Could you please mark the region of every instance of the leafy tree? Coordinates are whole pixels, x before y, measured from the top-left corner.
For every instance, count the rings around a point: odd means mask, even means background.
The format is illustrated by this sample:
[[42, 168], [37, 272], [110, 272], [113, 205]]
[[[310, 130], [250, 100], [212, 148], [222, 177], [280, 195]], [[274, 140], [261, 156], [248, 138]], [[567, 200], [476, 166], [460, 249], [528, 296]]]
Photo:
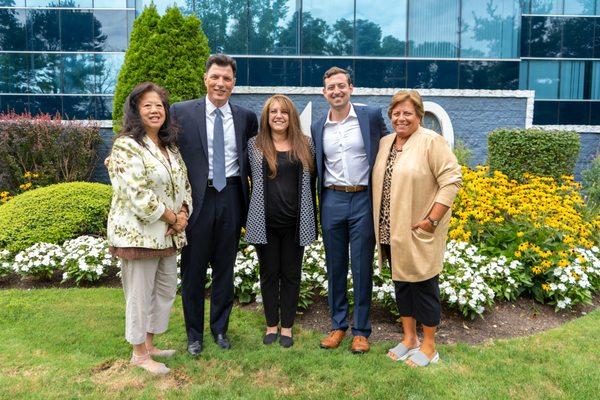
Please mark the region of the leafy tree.
[[127, 96], [136, 85], [145, 81], [152, 81], [164, 87], [170, 92], [170, 102], [185, 100], [199, 97], [206, 92], [203, 82], [204, 64], [210, 53], [207, 39], [201, 28], [201, 21], [195, 15], [183, 16], [179, 9], [175, 7], [168, 8], [162, 18], [158, 13], [155, 6], [151, 3], [135, 21], [124, 63], [119, 75], [115, 91], [113, 110], [113, 131], [118, 132], [121, 126], [121, 120], [123, 113], [123, 105]]

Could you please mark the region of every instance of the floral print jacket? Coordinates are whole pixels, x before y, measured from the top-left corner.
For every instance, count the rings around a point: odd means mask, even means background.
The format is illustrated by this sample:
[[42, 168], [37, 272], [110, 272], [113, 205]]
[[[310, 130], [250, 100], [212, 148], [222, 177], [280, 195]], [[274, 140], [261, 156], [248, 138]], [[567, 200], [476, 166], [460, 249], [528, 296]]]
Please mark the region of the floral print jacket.
[[108, 244], [115, 247], [138, 247], [154, 249], [163, 249], [175, 246], [179, 249], [187, 244], [185, 232], [165, 236], [168, 225], [160, 219], [166, 208], [179, 212], [183, 204], [187, 205], [190, 215], [192, 211], [191, 187], [188, 180], [186, 167], [179, 152], [168, 150], [169, 161], [149, 137], [144, 136], [142, 146], [131, 137], [121, 137], [115, 140], [109, 160], [108, 169], [113, 189], [113, 196], [107, 224]]

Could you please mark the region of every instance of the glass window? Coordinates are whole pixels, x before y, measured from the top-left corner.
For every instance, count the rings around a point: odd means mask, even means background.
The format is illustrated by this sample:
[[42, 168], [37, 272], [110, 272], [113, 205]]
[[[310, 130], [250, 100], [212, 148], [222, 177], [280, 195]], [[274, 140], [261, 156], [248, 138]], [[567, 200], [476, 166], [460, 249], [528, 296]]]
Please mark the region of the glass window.
[[60, 6], [59, 1], [55, 0], [26, 0], [26, 6], [33, 7], [58, 7]]
[[237, 68], [236, 69], [236, 80], [235, 84], [238, 86], [245, 86], [249, 85], [249, 76], [248, 67], [249, 63], [247, 58], [239, 57], [235, 59]]
[[406, 61], [388, 60], [371, 60], [359, 59], [355, 61], [355, 86], [364, 87], [384, 88], [397, 87], [406, 87]]
[[249, 50], [250, 54], [263, 55], [298, 54], [298, 19], [299, 13], [296, 8], [299, 7], [299, 0], [286, 0], [282, 1], [270, 0], [250, 0], [250, 17]]
[[558, 101], [534, 101], [534, 111], [533, 124], [538, 125], [551, 125], [558, 124]]
[[590, 124], [593, 125], [600, 125], [600, 102], [590, 102], [591, 109], [590, 112]]
[[96, 51], [126, 51], [128, 42], [127, 13], [124, 11], [96, 11], [94, 13], [93, 23], [94, 43], [94, 47]]
[[455, 58], [458, 56], [459, 8], [459, 0], [419, 0], [417, 1], [411, 1], [409, 5], [409, 32], [408, 36], [409, 44], [409, 56], [418, 57], [442, 57]]
[[[97, 8], [127, 8], [127, 1], [125, 0], [94, 0], [94, 7]], [[170, 2], [173, 3], [174, 1]]]
[[302, 26], [301, 40], [302, 54], [323, 55], [352, 55], [354, 43], [354, 0], [332, 0], [325, 2], [318, 0], [305, 0], [303, 3]]
[[563, 26], [565, 18], [553, 17], [531, 17], [531, 29], [528, 43], [529, 47], [529, 57], [555, 57], [561, 55], [562, 45], [562, 38]]
[[356, 55], [362, 56], [365, 55], [402, 57], [406, 55], [406, 46], [407, 4], [408, 0], [399, 0], [395, 1], [393, 7], [383, 2], [374, 2], [370, 0], [356, 0]]
[[94, 96], [95, 106], [95, 119], [100, 120], [112, 120], [113, 102], [113, 97], [103, 96]]
[[27, 17], [27, 29], [29, 37], [29, 44], [28, 49], [36, 51], [56, 51], [60, 50], [60, 37], [59, 14], [59, 10], [29, 10]]
[[407, 86], [410, 88], [419, 88], [454, 89], [458, 88], [458, 62], [454, 61], [411, 61], [410, 59], [407, 63]]
[[95, 118], [95, 101], [94, 97], [90, 96], [63, 96], [63, 110], [62, 117], [70, 119], [82, 119]]
[[595, 0], [565, 0], [564, 5], [564, 15], [594, 15], [595, 11]]
[[26, 10], [8, 9], [0, 9], [0, 50], [17, 50], [21, 51], [26, 50]]
[[93, 81], [94, 93], [109, 94], [113, 94], [115, 89], [119, 72], [124, 62], [124, 54], [95, 54], [94, 59], [95, 68], [94, 70]]
[[4, 53], [0, 55], [0, 93], [24, 93], [28, 92], [29, 70], [28, 65], [29, 57], [27, 54], [19, 53], [16, 54]]
[[519, 67], [519, 89], [522, 90], [526, 90], [529, 88], [528, 83], [528, 78], [529, 62], [527, 61], [521, 61]]
[[585, 62], [579, 61], [562, 61], [560, 67], [560, 99], [582, 99], [584, 94]]
[[67, 51], [80, 51], [84, 50], [91, 51], [95, 50], [95, 42], [101, 40], [101, 32], [93, 32], [93, 14], [91, 10], [61, 10], [61, 22], [62, 50]]
[[563, 30], [563, 36], [562, 57], [591, 58], [593, 57], [594, 44], [594, 30], [595, 18], [574, 17], [572, 18], [563, 18], [564, 27]]
[[54, 54], [30, 54], [31, 70], [29, 85], [29, 93], [61, 93], [61, 56]]
[[259, 59], [249, 59], [249, 86], [271, 86], [275, 85], [282, 86], [300, 86], [301, 78], [301, 61], [298, 59], [282, 59], [278, 58], [270, 59], [261, 58]]
[[542, 14], [559, 15], [563, 13], [563, 0], [531, 0], [531, 14]]
[[62, 114], [62, 96], [29, 96], [28, 108], [31, 114], [35, 115], [37, 114], [46, 113], [52, 115], [57, 114]]
[[558, 122], [559, 124], [576, 125], [588, 125], [590, 120], [590, 102], [584, 101], [564, 101], [559, 103], [559, 107], [558, 116], [559, 114]]
[[519, 0], [463, 0], [462, 5], [461, 30], [461, 57], [484, 58], [518, 58], [520, 12], [519, 7]]
[[597, 61], [592, 63], [592, 79], [591, 98], [596, 100], [600, 100], [600, 62]]
[[459, 88], [464, 89], [486, 89], [509, 90], [516, 90], [519, 85], [519, 62], [505, 61], [492, 62], [478, 61], [473, 61], [469, 62], [460, 62], [460, 75]]
[[[60, 3], [61, 7], [71, 7], [88, 8], [92, 8], [93, 6], [93, 0], [61, 0]], [[27, 0], [28, 2], [28, 6], [29, 4], [29, 0]]]
[[0, 97], [1, 111], [5, 112], [9, 111], [13, 111], [18, 114], [20, 114], [28, 110], [28, 96], [19, 96], [5, 95]]
[[64, 93], [72, 94], [89, 93], [94, 93], [94, 80], [95, 76], [94, 63], [94, 54], [69, 54], [67, 55], [63, 55], [62, 61], [63, 71], [63, 85]]
[[528, 81], [529, 89], [535, 90], [535, 99], [558, 99], [559, 66], [559, 62], [555, 61], [529, 61], [529, 77]]
[[26, 5], [25, 2], [25, 0], [11, 0], [5, 1], [7, 0], [3, 1], [0, 1], [0, 5], [5, 6], [9, 6], [22, 7]]
[[[193, 9], [195, 3], [203, 2], [202, 0], [198, 1], [184, 0], [144, 0], [142, 1], [138, 1], [138, 5], [141, 3], [140, 7], [140, 11], [152, 3], [156, 6], [157, 10], [161, 16], [165, 12], [167, 8], [174, 6], [178, 7], [182, 12], [187, 13], [191, 13]], [[123, 4], [127, 5], [127, 1], [120, 0], [118, 3], [122, 6]], [[102, 1], [107, 3], [112, 2], [109, 0]], [[224, 2], [223, 0], [219, 2]]]
[[350, 73], [354, 80], [354, 61], [350, 59], [305, 59], [302, 63], [302, 86], [323, 87], [323, 75], [329, 68], [336, 66], [345, 69], [350, 72]]
[[440, 121], [438, 119], [433, 113], [429, 112], [425, 112], [422, 123], [422, 126], [435, 132], [439, 134], [442, 132]]
[[213, 0], [195, 0], [195, 7], [196, 13], [202, 22], [202, 28], [204, 32], [209, 39], [209, 44], [213, 53], [246, 54], [248, 46], [248, 13], [246, 0], [215, 1]]

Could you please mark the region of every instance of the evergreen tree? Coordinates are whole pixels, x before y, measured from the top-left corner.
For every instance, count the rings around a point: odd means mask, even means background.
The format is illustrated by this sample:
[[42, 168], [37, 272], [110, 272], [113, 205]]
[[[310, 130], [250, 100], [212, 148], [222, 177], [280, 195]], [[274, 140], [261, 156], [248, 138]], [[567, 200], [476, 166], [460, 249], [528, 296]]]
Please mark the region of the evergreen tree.
[[123, 105], [127, 96], [136, 85], [145, 81], [151, 81], [164, 87], [170, 92], [170, 103], [199, 97], [206, 92], [203, 81], [204, 68], [205, 62], [210, 54], [207, 37], [202, 31], [200, 20], [195, 16], [183, 16], [177, 7], [168, 8], [162, 18], [158, 13], [155, 6], [151, 3], [135, 21], [124, 63], [119, 74], [115, 92], [113, 107], [113, 131], [118, 132], [121, 126], [121, 121], [123, 114]]

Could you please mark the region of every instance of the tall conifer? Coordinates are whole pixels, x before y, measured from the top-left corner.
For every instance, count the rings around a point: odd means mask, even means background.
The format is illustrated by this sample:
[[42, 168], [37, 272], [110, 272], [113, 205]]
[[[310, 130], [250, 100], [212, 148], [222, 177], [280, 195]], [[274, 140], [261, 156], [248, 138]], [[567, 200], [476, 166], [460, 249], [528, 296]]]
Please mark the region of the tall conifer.
[[121, 126], [121, 121], [123, 114], [123, 105], [127, 96], [136, 85], [145, 81], [151, 81], [164, 87], [169, 91], [171, 103], [199, 97], [204, 94], [206, 90], [203, 82], [204, 64], [210, 53], [207, 36], [202, 32], [200, 20], [195, 15], [183, 16], [177, 7], [168, 8], [162, 18], [158, 13], [155, 6], [151, 3], [134, 22], [128, 49], [125, 55], [125, 60], [118, 77], [113, 104], [113, 131], [118, 132]]

